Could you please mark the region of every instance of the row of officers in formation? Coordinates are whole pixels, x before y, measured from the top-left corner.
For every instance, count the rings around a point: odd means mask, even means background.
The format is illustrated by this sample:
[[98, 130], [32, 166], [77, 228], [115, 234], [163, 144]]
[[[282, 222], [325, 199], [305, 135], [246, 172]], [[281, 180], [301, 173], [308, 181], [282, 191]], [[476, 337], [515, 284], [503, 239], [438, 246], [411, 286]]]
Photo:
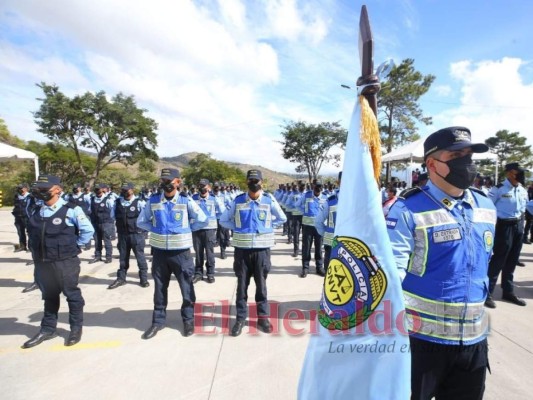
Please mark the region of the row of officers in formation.
[[[211, 191], [208, 180], [200, 181], [198, 193], [192, 196], [180, 190], [181, 178], [178, 169], [164, 168], [160, 176], [160, 192], [143, 202], [134, 195], [132, 185], [124, 184], [119, 200], [113, 200], [98, 185], [91, 201], [90, 212], [84, 210], [83, 202], [67, 201], [61, 197], [61, 182], [56, 176], [41, 176], [30, 188], [38, 202], [34, 207], [16, 206], [15, 218], [23, 218], [21, 209], [28, 209], [26, 225], [29, 233], [29, 246], [35, 263], [34, 276], [44, 300], [44, 312], [39, 332], [24, 344], [23, 348], [33, 347], [55, 336], [61, 291], [67, 297], [71, 330], [65, 345], [78, 344], [82, 334], [84, 300], [78, 285], [80, 266], [78, 255], [95, 234], [97, 238], [111, 237], [111, 224], [116, 226], [121, 257], [117, 280], [108, 288], [113, 289], [124, 284], [128, 268], [129, 250], [133, 249], [138, 261], [141, 286], [148, 286], [144, 256], [145, 232], [149, 232], [149, 241], [153, 255], [154, 308], [151, 325], [142, 335], [143, 340], [152, 338], [165, 326], [169, 282], [173, 273], [178, 280], [182, 297], [181, 315], [184, 323], [184, 336], [194, 334], [193, 310], [196, 299], [194, 283], [204, 278], [211, 283], [215, 282], [214, 247], [217, 229], [221, 232], [218, 240], [222, 250], [229, 244], [229, 231], [233, 232], [234, 259], [233, 268], [237, 279], [236, 320], [230, 332], [234, 336], [241, 334], [247, 317], [248, 286], [253, 277], [256, 285], [257, 327], [265, 333], [271, 332], [266, 282], [271, 266], [271, 249], [275, 243], [274, 227], [281, 225], [297, 256], [302, 232], [302, 279], [309, 273], [313, 243], [316, 273], [321, 275], [333, 273], [328, 267], [334, 236], [340, 190], [326, 195], [320, 182], [315, 182], [308, 192], [302, 184], [281, 187], [273, 194], [262, 191], [262, 171], [250, 170], [247, 174], [247, 190], [224, 203]], [[533, 216], [533, 202], [523, 184], [525, 169], [515, 162], [505, 165], [506, 179], [486, 193], [471, 186], [477, 174], [472, 154], [488, 151], [486, 144], [472, 143], [470, 131], [463, 127], [448, 127], [431, 134], [424, 143], [424, 159], [429, 173], [427, 185], [406, 190], [387, 208], [385, 224], [402, 285], [411, 347], [411, 386], [413, 399], [431, 399], [482, 398], [488, 364], [488, 318], [484, 307], [496, 308], [493, 293], [501, 272], [502, 300], [521, 306], [527, 305], [514, 291], [514, 273], [524, 238], [526, 215]], [[97, 239], [95, 260], [102, 258], [102, 248]], [[412, 316], [418, 316], [419, 327], [408, 326]], [[384, 202], [396, 195], [391, 187]], [[193, 245], [197, 256], [194, 261], [190, 251]]]

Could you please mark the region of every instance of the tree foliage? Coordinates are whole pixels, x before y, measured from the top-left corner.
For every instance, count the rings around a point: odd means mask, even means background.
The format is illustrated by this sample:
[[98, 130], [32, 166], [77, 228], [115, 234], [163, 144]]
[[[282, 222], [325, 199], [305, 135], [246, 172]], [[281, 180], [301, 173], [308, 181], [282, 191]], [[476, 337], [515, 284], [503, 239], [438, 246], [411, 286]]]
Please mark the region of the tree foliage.
[[[533, 166], [533, 155], [531, 146], [526, 144], [526, 137], [522, 137], [519, 132], [510, 132], [507, 130], [498, 130], [494, 137], [489, 137], [485, 142], [490, 151], [498, 155], [498, 161], [499, 179], [502, 180], [505, 174], [504, 169], [505, 164], [512, 162], [519, 162], [521, 166], [531, 169]], [[484, 160], [480, 162], [480, 168], [484, 171], [494, 173], [494, 166], [487, 161]]]
[[223, 181], [227, 183], [233, 183], [243, 188], [247, 180], [244, 172], [237, 168], [229, 165], [225, 162], [213, 159], [210, 154], [200, 153], [190, 161], [188, 166], [184, 168], [182, 175], [186, 185], [197, 185], [200, 179], [208, 179], [210, 182]]
[[307, 172], [310, 181], [318, 176], [320, 170], [324, 163], [331, 163], [336, 166], [339, 166], [340, 154], [331, 152], [335, 146], [344, 147], [347, 139], [347, 130], [341, 127], [339, 122], [323, 122], [319, 124], [310, 124], [300, 121], [292, 121], [283, 126], [282, 134], [283, 140], [279, 142], [283, 145], [282, 152], [282, 156], [289, 161], [297, 163], [296, 172]]
[[[133, 96], [126, 96], [121, 93], [114, 96], [109, 101], [104, 91], [94, 94], [90, 92], [70, 98], [62, 93], [57, 86], [43, 83], [38, 85], [43, 91], [45, 97], [41, 99], [42, 103], [38, 111], [34, 113], [35, 121], [38, 126], [38, 131], [54, 142], [61, 144], [73, 150], [75, 157], [74, 161], [86, 183], [92, 185], [106, 167], [114, 163], [121, 163], [125, 165], [130, 165], [142, 160], [158, 160], [157, 155], [154, 150], [157, 144], [156, 122], [143, 114], [147, 111], [137, 107]], [[96, 153], [96, 160], [94, 166], [90, 167], [84, 164], [83, 155], [84, 151]]]
[[426, 93], [435, 79], [435, 75], [424, 75], [414, 69], [414, 59], [405, 59], [397, 66], [393, 67], [387, 79], [381, 85], [381, 89], [378, 95], [378, 114], [383, 146], [389, 152], [396, 147], [418, 139], [417, 130], [417, 121], [430, 126], [432, 122], [432, 117], [425, 117], [418, 103], [420, 97]]

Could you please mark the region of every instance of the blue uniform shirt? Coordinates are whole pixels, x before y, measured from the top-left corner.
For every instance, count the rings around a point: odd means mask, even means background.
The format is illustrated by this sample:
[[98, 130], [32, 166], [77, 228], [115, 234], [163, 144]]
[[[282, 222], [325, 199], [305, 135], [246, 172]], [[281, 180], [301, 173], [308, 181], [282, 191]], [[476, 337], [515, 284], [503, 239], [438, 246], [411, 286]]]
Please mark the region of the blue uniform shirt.
[[502, 184], [492, 187], [487, 196], [491, 199], [495, 206], [497, 211], [497, 217], [500, 219], [519, 219], [524, 212], [528, 198], [526, 189], [520, 184], [515, 187], [506, 179]]

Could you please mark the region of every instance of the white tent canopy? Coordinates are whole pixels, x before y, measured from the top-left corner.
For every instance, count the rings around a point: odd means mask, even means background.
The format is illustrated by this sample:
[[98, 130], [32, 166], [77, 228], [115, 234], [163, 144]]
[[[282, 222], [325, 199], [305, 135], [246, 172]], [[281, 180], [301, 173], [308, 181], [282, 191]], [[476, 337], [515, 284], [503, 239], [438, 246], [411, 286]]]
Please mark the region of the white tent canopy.
[[[418, 140], [407, 144], [394, 150], [382, 156], [382, 163], [398, 162], [419, 163], [424, 163], [424, 148], [423, 144], [426, 138], [422, 138]], [[498, 157], [495, 153], [486, 152], [484, 153], [473, 153], [473, 160], [493, 160], [496, 165], [496, 169], [495, 176], [498, 176], [498, 162], [497, 164]]]
[[15, 147], [9, 145], [4, 143], [0, 143], [0, 161], [11, 161], [30, 160], [34, 161], [36, 179], [38, 178], [39, 172], [38, 157], [35, 153]]

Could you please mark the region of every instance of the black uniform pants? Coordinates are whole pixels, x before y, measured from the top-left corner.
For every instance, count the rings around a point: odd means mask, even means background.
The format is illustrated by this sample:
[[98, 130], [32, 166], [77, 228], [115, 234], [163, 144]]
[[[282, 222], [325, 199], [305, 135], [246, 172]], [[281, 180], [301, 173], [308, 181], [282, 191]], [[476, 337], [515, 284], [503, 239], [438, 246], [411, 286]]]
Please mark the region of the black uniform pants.
[[299, 249], [300, 237], [302, 222], [302, 215], [296, 215], [292, 214], [291, 217], [291, 227], [292, 239], [294, 251], [296, 253]]
[[482, 400], [485, 387], [486, 371], [489, 366], [488, 359], [488, 347], [486, 339], [473, 345], [466, 346], [444, 345], [430, 342], [410, 337], [412, 363], [411, 384], [411, 400], [431, 400], [434, 396], [436, 400]]
[[332, 247], [328, 245], [324, 245], [324, 266], [327, 273], [327, 268], [329, 267], [329, 263], [331, 256]]
[[501, 286], [504, 293], [513, 293], [514, 289], [514, 272], [517, 265], [522, 244], [523, 233], [517, 222], [511, 223], [502, 220], [498, 220], [496, 226], [493, 253], [489, 263], [488, 273], [489, 281], [489, 293], [492, 293], [497, 282], [500, 272], [502, 273]]
[[315, 254], [314, 255], [316, 269], [318, 270], [323, 268], [322, 246], [323, 240], [322, 236], [318, 232], [314, 226], [308, 225], [303, 225], [302, 230], [302, 261], [303, 269], [308, 270], [310, 265], [311, 255], [311, 248], [314, 243]]
[[526, 211], [525, 216], [525, 223], [526, 221], [525, 227], [523, 240], [526, 240], [528, 237], [532, 242], [533, 240], [533, 215]]
[[230, 244], [230, 230], [220, 225], [219, 220], [217, 220], [217, 228], [216, 235], [217, 241], [222, 250], [225, 250]]
[[182, 300], [181, 315], [184, 322], [192, 321], [194, 316], [194, 304], [196, 300], [192, 279], [194, 272], [194, 264], [191, 253], [189, 249], [175, 250], [164, 250], [153, 247], [152, 276], [154, 280], [154, 307], [152, 323], [159, 326], [165, 325], [166, 319], [166, 310], [168, 302], [168, 288], [171, 276], [174, 274], [178, 282], [182, 296]]
[[205, 261], [206, 272], [208, 277], [214, 277], [215, 267], [215, 261], [214, 248], [216, 241], [216, 229], [204, 229], [192, 232], [193, 241], [193, 245], [195, 253], [195, 274], [203, 278], [204, 264]]
[[26, 218], [22, 217], [15, 217], [15, 221], [14, 224], [17, 230], [17, 232], [19, 239], [19, 243], [22, 247], [27, 248], [27, 222]]
[[148, 267], [144, 252], [145, 242], [145, 237], [144, 233], [118, 233], [118, 241], [117, 245], [119, 253], [119, 268], [117, 272], [117, 278], [121, 280], [126, 280], [127, 271], [128, 271], [130, 263], [130, 254], [132, 250], [135, 256], [139, 270], [139, 277], [141, 282], [144, 282], [148, 280]]
[[[288, 216], [287, 219], [287, 220], [283, 225], [282, 235], [287, 235], [288, 233]], [[287, 212], [283, 206], [282, 209], [286, 215], [287, 216]]]
[[290, 211], [285, 211], [285, 212], [287, 219], [287, 220], [284, 225], [284, 232], [286, 231], [288, 238], [288, 243], [292, 243], [293, 238], [292, 235], [292, 212]]
[[83, 324], [83, 308], [85, 303], [80, 289], [78, 285], [80, 270], [80, 259], [76, 256], [69, 259], [60, 261], [48, 262], [36, 261], [34, 270], [35, 280], [41, 291], [44, 302], [44, 313], [41, 324], [41, 332], [54, 332], [56, 329], [60, 304], [60, 292], [66, 296], [69, 309], [69, 323], [71, 328], [81, 328]]
[[260, 249], [249, 249], [235, 248], [233, 269], [237, 278], [236, 307], [237, 311], [237, 320], [246, 320], [248, 313], [247, 305], [248, 295], [248, 287], [253, 276], [256, 287], [255, 300], [257, 307], [257, 313], [260, 318], [268, 316], [268, 306], [266, 280], [271, 267], [270, 248]]
[[93, 224], [95, 231], [95, 258], [101, 258], [103, 248], [105, 248], [105, 259], [112, 259], [112, 253], [113, 249], [112, 244], [112, 238], [115, 233], [114, 224], [110, 222], [110, 223]]

